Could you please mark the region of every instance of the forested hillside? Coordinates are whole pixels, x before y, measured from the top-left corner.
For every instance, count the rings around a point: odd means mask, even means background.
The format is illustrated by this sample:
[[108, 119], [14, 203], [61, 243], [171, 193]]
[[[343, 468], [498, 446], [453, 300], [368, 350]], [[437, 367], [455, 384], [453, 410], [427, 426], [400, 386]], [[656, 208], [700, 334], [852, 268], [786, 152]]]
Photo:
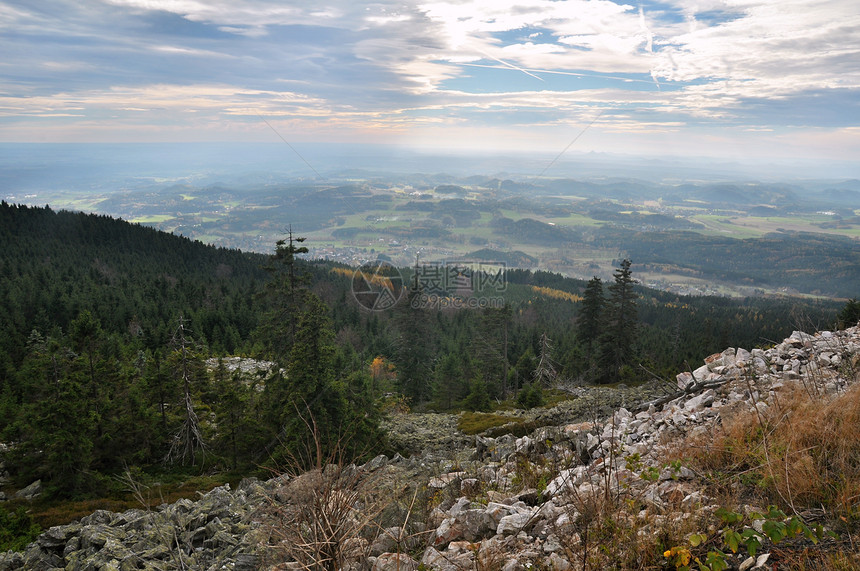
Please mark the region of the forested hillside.
[[[545, 272], [508, 271], [500, 308], [441, 309], [406, 303], [422, 292], [413, 291], [390, 311], [367, 311], [357, 304], [350, 291], [352, 268], [301, 260], [301, 239], [283, 241], [269, 257], [216, 248], [107, 217], [0, 204], [0, 434], [0, 441], [13, 445], [7, 462], [19, 486], [41, 477], [56, 496], [101, 494], [110, 481], [105, 477], [133, 465], [149, 471], [175, 469], [237, 470], [301, 454], [309, 436], [301, 416], [317, 419], [320, 433], [329, 443], [349, 434], [349, 453], [372, 454], [386, 446], [377, 426], [384, 400], [400, 394], [413, 409], [488, 409], [503, 403], [540, 404], [541, 392], [557, 382], [641, 382], [673, 376], [703, 356], [733, 346], [765, 346], [801, 327], [812, 329], [833, 325], [839, 304], [782, 298], [733, 299], [680, 297], [635, 286], [635, 263], [616, 283], [584, 282]], [[255, 373], [231, 373], [223, 364], [206, 367], [203, 360], [240, 354], [276, 363]], [[410, 282], [411, 270], [402, 270], [405, 284]]]
[[106, 331], [140, 341], [145, 348], [153, 349], [165, 346], [180, 314], [193, 321], [195, 331], [217, 351], [234, 352], [257, 324], [252, 306], [254, 292], [266, 274], [260, 269], [266, 257], [210, 247], [201, 243], [108, 217], [3, 204], [0, 208], [1, 277], [0, 296], [4, 318], [0, 324], [0, 342], [3, 355], [20, 364], [30, 333], [35, 330], [46, 336], [56, 328], [68, 332], [70, 324], [82, 310], [89, 310]]

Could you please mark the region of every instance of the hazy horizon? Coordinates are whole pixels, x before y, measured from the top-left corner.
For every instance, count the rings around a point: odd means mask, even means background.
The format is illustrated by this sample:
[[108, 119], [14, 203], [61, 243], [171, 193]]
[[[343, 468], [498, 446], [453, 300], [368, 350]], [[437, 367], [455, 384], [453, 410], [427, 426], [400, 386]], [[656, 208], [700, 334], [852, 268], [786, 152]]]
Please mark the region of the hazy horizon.
[[569, 151], [563, 155], [536, 152], [526, 153], [461, 152], [448, 154], [390, 145], [361, 145], [324, 143], [287, 145], [280, 143], [168, 143], [78, 144], [0, 143], [0, 176], [6, 197], [22, 192], [60, 190], [92, 190], [102, 192], [159, 184], [177, 183], [203, 185], [222, 184], [241, 186], [252, 185], [264, 179], [272, 182], [298, 180], [333, 182], [347, 178], [382, 178], [419, 173], [459, 177], [478, 176], [525, 180], [563, 178], [586, 180], [625, 178], [664, 184], [755, 181], [804, 185], [814, 181], [837, 182], [860, 178], [860, 165], [852, 162], [748, 162], [665, 156], [636, 156], [607, 153]]

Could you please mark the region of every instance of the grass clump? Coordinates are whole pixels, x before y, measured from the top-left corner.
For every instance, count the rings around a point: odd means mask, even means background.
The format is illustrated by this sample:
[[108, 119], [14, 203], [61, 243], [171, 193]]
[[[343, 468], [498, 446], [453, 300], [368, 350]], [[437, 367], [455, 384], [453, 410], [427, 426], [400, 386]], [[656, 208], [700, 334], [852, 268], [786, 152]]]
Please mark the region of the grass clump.
[[480, 434], [494, 428], [511, 425], [512, 426], [523, 424], [525, 419], [492, 413], [474, 412], [463, 412], [458, 421], [458, 429], [465, 434], [470, 435]]

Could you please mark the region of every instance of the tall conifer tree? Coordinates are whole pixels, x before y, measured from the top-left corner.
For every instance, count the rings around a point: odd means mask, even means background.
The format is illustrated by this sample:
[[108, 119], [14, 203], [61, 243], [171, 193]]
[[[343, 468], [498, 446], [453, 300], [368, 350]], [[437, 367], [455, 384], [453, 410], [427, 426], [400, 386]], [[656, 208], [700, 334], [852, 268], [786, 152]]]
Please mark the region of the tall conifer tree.
[[433, 331], [430, 314], [423, 306], [423, 292], [417, 280], [417, 266], [414, 280], [404, 299], [399, 302], [395, 319], [398, 335], [396, 352], [397, 378], [401, 392], [415, 404], [427, 401], [431, 395], [431, 380], [433, 353], [431, 344]]
[[577, 331], [581, 344], [590, 350], [594, 345], [600, 335], [604, 310], [606, 304], [602, 280], [595, 276], [589, 280], [583, 293], [583, 299], [577, 322]]
[[610, 296], [607, 307], [607, 318], [604, 330], [601, 336], [600, 357], [600, 364], [602, 371], [600, 380], [607, 383], [619, 382], [623, 366], [633, 363], [638, 321], [636, 302], [636, 293], [632, 290], [636, 280], [632, 279], [631, 264], [630, 259], [623, 259], [620, 268], [613, 273], [615, 281], [609, 287]]
[[260, 328], [264, 343], [272, 357], [283, 362], [288, 355], [297, 331], [299, 318], [301, 314], [310, 277], [297, 264], [298, 256], [308, 252], [307, 247], [299, 245], [305, 241], [305, 237], [295, 237], [290, 227], [287, 239], [277, 240], [275, 251], [264, 268], [270, 274], [271, 278], [260, 295], [269, 303]]

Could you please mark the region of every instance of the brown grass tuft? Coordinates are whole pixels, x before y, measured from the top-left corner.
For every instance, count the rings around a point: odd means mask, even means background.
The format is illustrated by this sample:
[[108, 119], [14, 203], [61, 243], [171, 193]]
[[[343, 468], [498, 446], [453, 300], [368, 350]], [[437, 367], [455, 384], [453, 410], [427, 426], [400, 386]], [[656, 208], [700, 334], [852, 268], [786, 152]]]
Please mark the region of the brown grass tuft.
[[688, 441], [684, 453], [685, 459], [698, 470], [710, 474], [714, 482], [734, 491], [744, 500], [756, 499], [778, 505], [798, 515], [823, 512], [827, 521], [853, 533], [860, 523], [860, 386], [856, 386], [834, 398], [812, 398], [800, 388], [781, 391], [766, 410], [740, 414], [731, 419], [724, 419], [723, 429], [702, 439]]

